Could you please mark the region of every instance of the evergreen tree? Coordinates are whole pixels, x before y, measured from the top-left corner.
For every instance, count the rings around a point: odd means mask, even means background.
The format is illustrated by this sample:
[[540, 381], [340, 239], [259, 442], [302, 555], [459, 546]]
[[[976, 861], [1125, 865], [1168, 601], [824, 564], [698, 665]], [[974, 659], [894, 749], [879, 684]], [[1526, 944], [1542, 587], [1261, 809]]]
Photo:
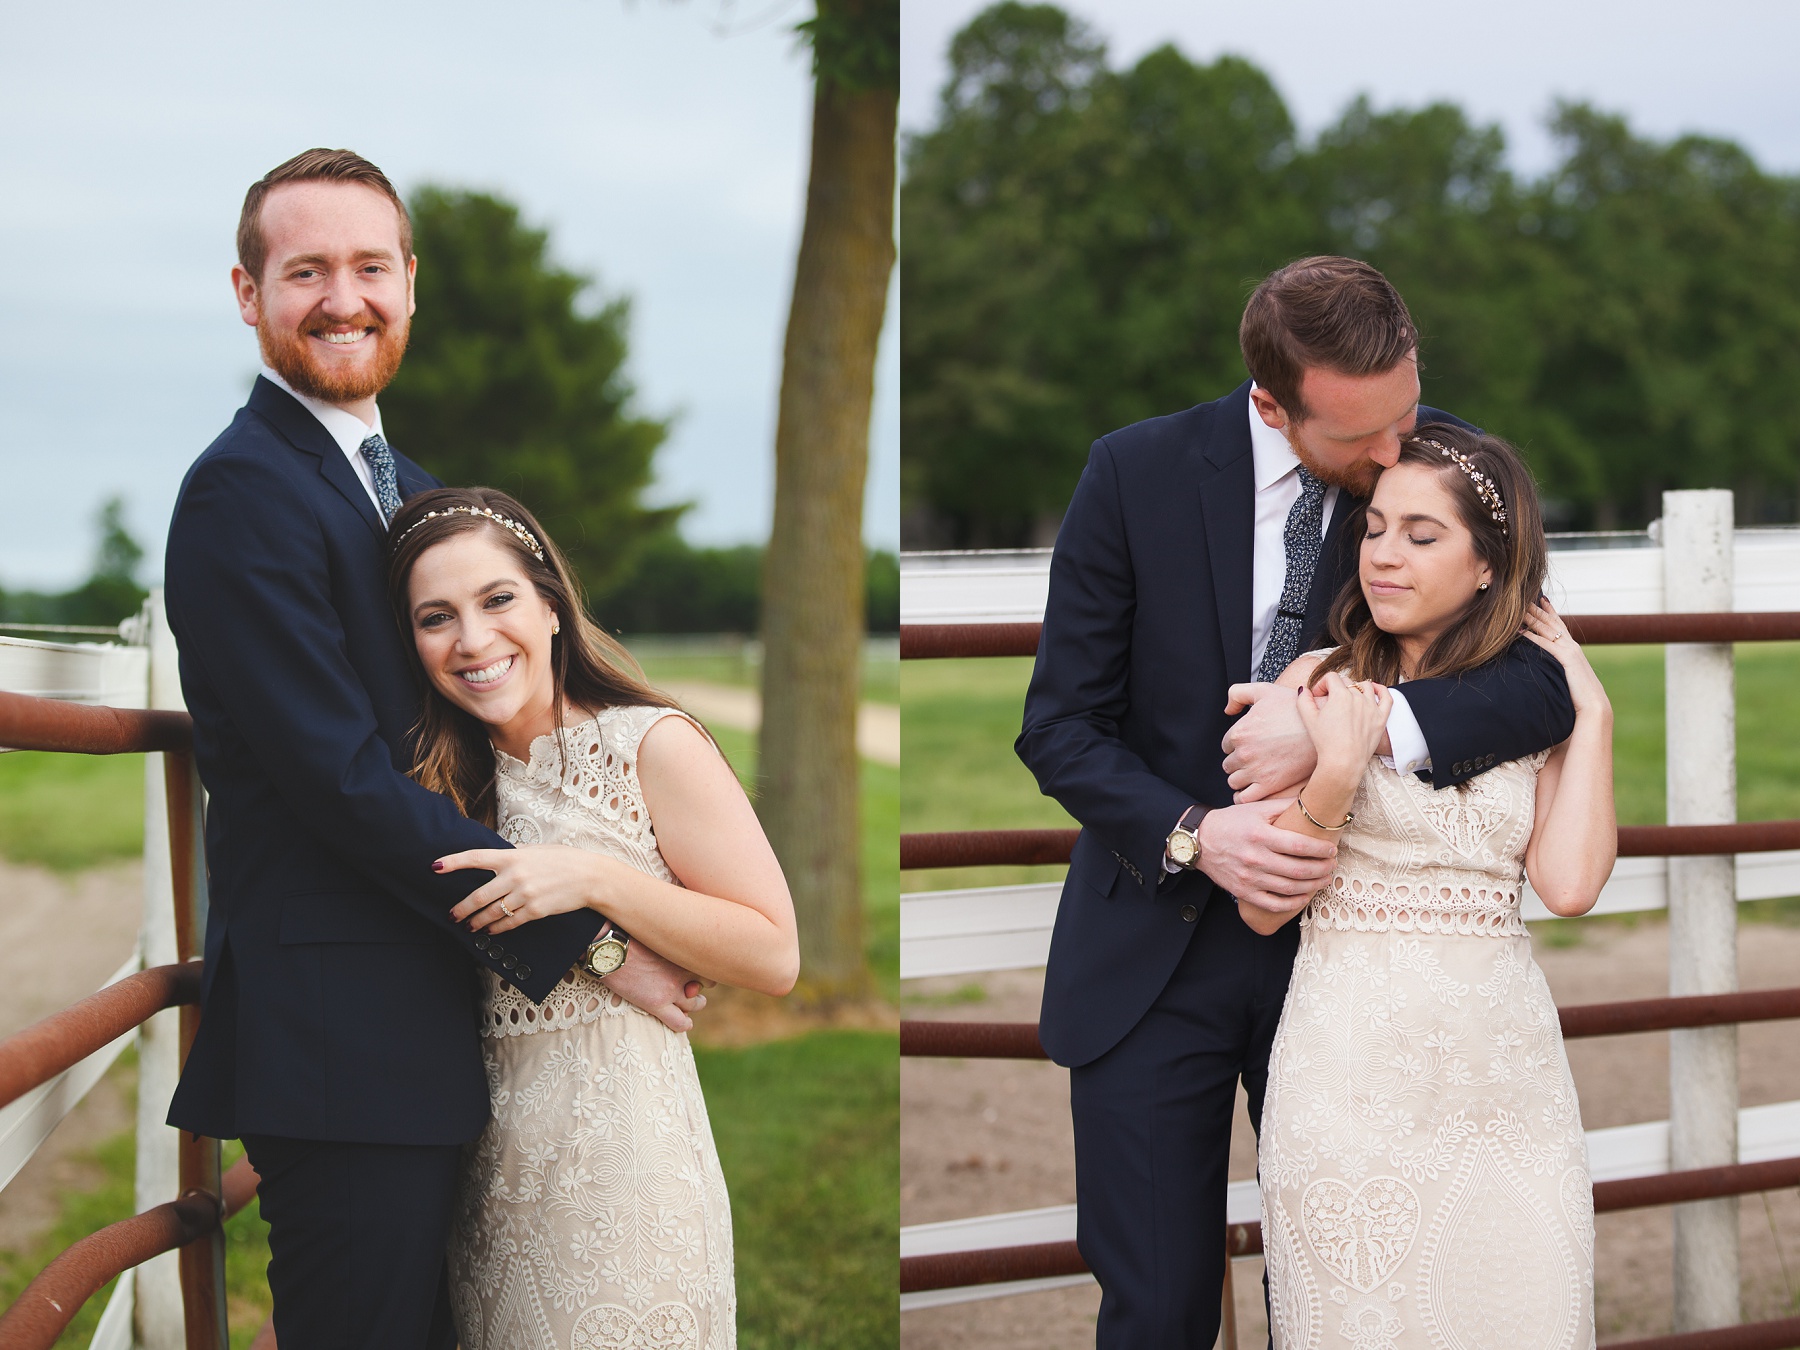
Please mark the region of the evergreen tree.
[[640, 498], [652, 479], [652, 455], [667, 436], [667, 423], [639, 415], [633, 408], [634, 389], [626, 373], [629, 302], [621, 297], [598, 297], [593, 279], [557, 266], [549, 256], [547, 232], [524, 225], [517, 207], [493, 195], [427, 186], [409, 200], [418, 259], [417, 308], [405, 362], [381, 399], [384, 424], [395, 444], [449, 484], [494, 486], [514, 495], [543, 521], [590, 590], [601, 590], [628, 570], [646, 541], [671, 527], [683, 508], [646, 508]]

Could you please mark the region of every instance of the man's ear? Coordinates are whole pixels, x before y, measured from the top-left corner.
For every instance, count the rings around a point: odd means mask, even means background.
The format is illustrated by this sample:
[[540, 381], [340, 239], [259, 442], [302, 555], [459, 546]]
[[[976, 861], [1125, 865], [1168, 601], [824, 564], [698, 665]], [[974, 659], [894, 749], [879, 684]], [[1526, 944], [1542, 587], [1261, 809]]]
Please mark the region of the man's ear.
[[413, 254], [407, 258], [406, 266], [407, 274], [407, 302], [409, 319], [416, 311], [415, 286], [417, 263], [417, 255]]
[[1285, 431], [1289, 425], [1290, 419], [1272, 395], [1260, 387], [1253, 387], [1250, 397], [1254, 407], [1264, 424], [1277, 431]]
[[257, 282], [240, 263], [231, 268], [231, 278], [235, 297], [239, 306], [241, 319], [246, 325], [254, 327], [258, 324], [260, 315], [260, 296]]

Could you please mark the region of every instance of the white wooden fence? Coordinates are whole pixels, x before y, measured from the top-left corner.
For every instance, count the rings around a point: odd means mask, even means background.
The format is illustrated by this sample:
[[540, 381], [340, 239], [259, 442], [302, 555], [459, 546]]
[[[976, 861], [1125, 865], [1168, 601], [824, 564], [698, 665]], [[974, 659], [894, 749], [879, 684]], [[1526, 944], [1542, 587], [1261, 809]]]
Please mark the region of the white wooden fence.
[[[1046, 959], [1061, 885], [1049, 884], [909, 892], [901, 896], [901, 979], [1042, 967]], [[1007, 624], [1041, 622], [1047, 597], [1050, 550], [902, 554], [902, 624]], [[1676, 592], [1681, 604], [1665, 606], [1665, 571], [1692, 565], [1688, 552], [1666, 558], [1659, 524], [1646, 534], [1552, 537], [1550, 599], [1566, 614], [1648, 614], [1699, 607]], [[1715, 515], [1721, 498], [1729, 543], [1722, 563], [1733, 611], [1800, 611], [1800, 528], [1729, 530], [1730, 494], [1680, 493], [1665, 498], [1680, 511], [1696, 506]], [[904, 1227], [900, 1235], [903, 1257], [1073, 1240], [1076, 1208], [1070, 1205]], [[1661, 1174], [1671, 1170], [1670, 1123], [1662, 1121], [1588, 1132], [1590, 1167], [1596, 1181]], [[1800, 1100], [1736, 1111], [1736, 1155], [1708, 1162], [1754, 1162], [1800, 1155]], [[1592, 913], [1596, 915], [1667, 909], [1670, 902], [1670, 859], [1626, 858], [1619, 861]], [[1732, 869], [1738, 902], [1800, 894], [1800, 851], [1738, 855]], [[1085, 1283], [1092, 1277], [1079, 1275], [902, 1294], [901, 1311]], [[1244, 1181], [1229, 1188], [1228, 1223], [1252, 1222], [1261, 1216], [1255, 1182]], [[1528, 888], [1524, 908], [1528, 920], [1552, 917]], [[1682, 745], [1671, 737], [1670, 781], [1681, 771]], [[1731, 1299], [1736, 1303], [1735, 1227], [1730, 1260]], [[1727, 711], [1732, 700], [1728, 661], [1722, 695]], [[1735, 1106], [1735, 1057], [1730, 1101], [1719, 1104], [1729, 1113]]]
[[[11, 1182], [53, 1130], [74, 1109], [128, 1045], [137, 1044], [139, 1063], [135, 1208], [138, 1213], [179, 1196], [177, 1132], [163, 1123], [179, 1072], [179, 1010], [170, 1008], [0, 1111], [0, 1188]], [[139, 616], [121, 625], [119, 643], [55, 642], [11, 636], [0, 628], [0, 691], [121, 708], [182, 708], [173, 640], [169, 635], [158, 591]], [[182, 1350], [185, 1338], [177, 1253], [171, 1251], [121, 1275], [90, 1344], [98, 1350]], [[176, 962], [173, 897], [162, 755], [146, 755], [145, 850], [143, 910], [137, 951], [105, 983], [110, 984], [142, 968]]]

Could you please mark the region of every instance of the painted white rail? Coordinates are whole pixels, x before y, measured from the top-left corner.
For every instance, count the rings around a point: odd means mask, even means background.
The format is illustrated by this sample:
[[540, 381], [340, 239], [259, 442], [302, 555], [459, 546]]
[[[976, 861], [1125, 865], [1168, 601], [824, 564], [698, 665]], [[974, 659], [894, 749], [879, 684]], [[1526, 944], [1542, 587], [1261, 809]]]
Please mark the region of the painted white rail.
[[[1047, 596], [1050, 550], [906, 553], [901, 558], [902, 624], [1041, 622]], [[1640, 614], [1664, 612], [1664, 550], [1646, 533], [1640, 547], [1563, 547], [1582, 538], [1551, 536], [1549, 595], [1558, 608], [1570, 614]], [[1800, 528], [1737, 530], [1734, 537], [1732, 608], [1740, 612], [1800, 610]]]

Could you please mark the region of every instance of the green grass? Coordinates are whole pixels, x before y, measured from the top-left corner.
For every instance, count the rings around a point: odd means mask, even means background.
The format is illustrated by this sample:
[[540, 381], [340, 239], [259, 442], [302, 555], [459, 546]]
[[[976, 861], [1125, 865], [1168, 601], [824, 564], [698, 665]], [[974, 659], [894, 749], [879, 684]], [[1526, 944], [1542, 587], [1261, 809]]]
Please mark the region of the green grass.
[[746, 1350], [873, 1350], [897, 1343], [898, 1119], [897, 1037], [885, 1033], [820, 1031], [799, 1038], [736, 1050], [695, 1050], [733, 1207], [739, 1304], [739, 1344]]
[[144, 760], [142, 755], [104, 756], [17, 752], [0, 754], [0, 854], [15, 862], [35, 863], [64, 872], [142, 854], [144, 818]]
[[[1044, 798], [1011, 749], [1032, 664], [1030, 658], [908, 662], [902, 674], [903, 744], [902, 828], [909, 831], [1068, 826], [1072, 823], [1055, 803]], [[1736, 652], [1739, 819], [1800, 819], [1800, 643], [1741, 644]], [[1657, 824], [1665, 819], [1663, 651], [1662, 647], [1593, 647], [1589, 654], [1607, 687], [1615, 709], [1615, 780], [1621, 824]], [[909, 891], [1056, 879], [1059, 868], [989, 868], [907, 873], [904, 883]], [[1746, 921], [1761, 913], [1745, 906]]]
[[[649, 637], [624, 639], [625, 644], [640, 663], [653, 684], [662, 681], [699, 680], [755, 688], [760, 682], [760, 664], [753, 658], [757, 649], [747, 644], [719, 643], [690, 643], [675, 639]], [[901, 662], [892, 653], [892, 645], [885, 645], [878, 651], [865, 650], [861, 673], [861, 697], [866, 701], [894, 704], [900, 700]]]

